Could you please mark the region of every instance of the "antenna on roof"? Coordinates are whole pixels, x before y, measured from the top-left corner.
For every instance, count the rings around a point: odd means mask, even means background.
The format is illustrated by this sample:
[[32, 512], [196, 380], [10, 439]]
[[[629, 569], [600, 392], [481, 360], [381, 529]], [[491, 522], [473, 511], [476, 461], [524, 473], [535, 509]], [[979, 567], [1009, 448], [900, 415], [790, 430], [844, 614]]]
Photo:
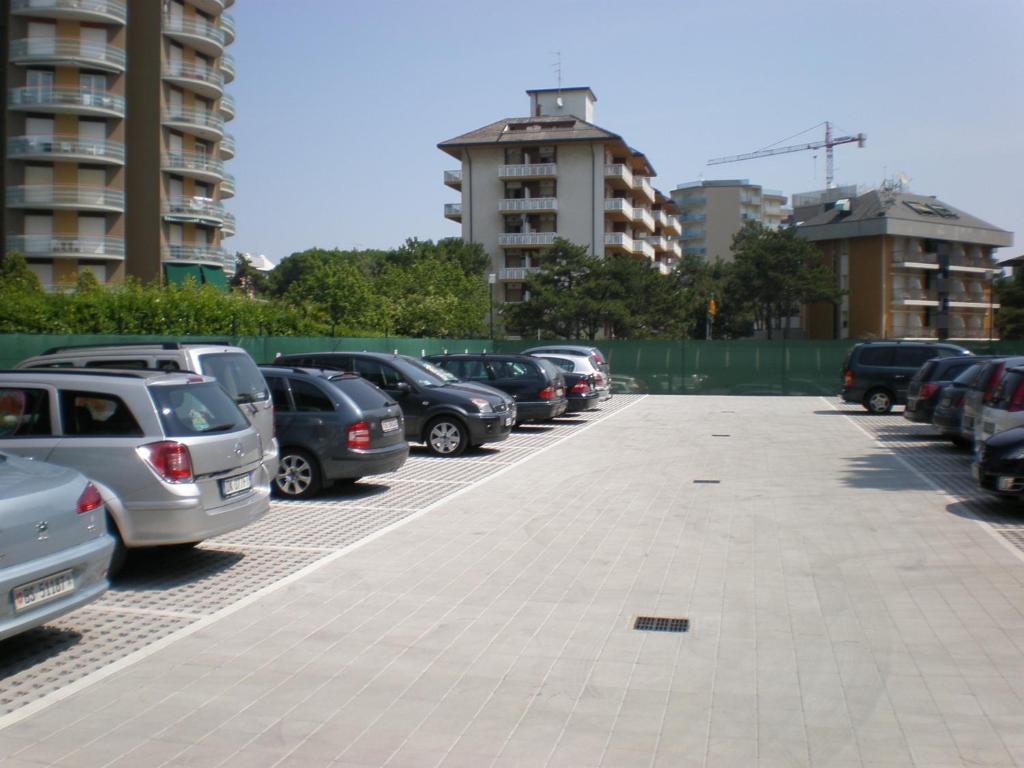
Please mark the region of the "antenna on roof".
[[557, 106], [562, 107], [563, 103], [561, 92], [562, 88], [562, 68], [561, 51], [554, 51], [553, 54], [556, 58], [556, 62], [552, 65], [555, 71], [557, 80], [557, 88], [558, 92], [556, 100]]

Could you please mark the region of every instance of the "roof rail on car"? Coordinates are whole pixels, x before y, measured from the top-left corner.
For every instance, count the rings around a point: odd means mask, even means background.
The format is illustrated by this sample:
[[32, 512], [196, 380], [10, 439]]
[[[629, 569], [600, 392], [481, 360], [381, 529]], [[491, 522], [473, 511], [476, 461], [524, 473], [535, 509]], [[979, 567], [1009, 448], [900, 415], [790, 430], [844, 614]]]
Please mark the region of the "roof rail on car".
[[98, 368], [52, 367], [39, 366], [21, 369], [0, 370], [0, 374], [37, 375], [41, 373], [77, 376], [94, 376], [124, 378], [148, 378], [158, 375], [184, 373], [180, 371], [165, 371], [158, 369], [120, 369]]

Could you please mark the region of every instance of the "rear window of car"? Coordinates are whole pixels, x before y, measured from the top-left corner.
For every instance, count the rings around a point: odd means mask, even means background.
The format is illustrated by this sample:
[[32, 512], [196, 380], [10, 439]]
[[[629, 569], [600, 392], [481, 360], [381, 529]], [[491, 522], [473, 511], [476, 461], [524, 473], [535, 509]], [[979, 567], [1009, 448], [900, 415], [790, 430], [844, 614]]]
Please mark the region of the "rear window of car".
[[866, 347], [861, 350], [858, 361], [860, 365], [871, 366], [885, 366], [892, 365], [895, 350], [891, 347]]
[[211, 383], [195, 384], [174, 384], [151, 386], [149, 390], [156, 406], [166, 435], [170, 437], [185, 437], [213, 433], [238, 431], [247, 428], [248, 422], [240, 410], [219, 384]]
[[559, 368], [549, 360], [545, 359], [539, 359], [538, 363], [547, 377], [553, 381], [557, 381], [561, 374]]
[[1017, 371], [1008, 371], [1004, 375], [999, 384], [992, 401], [992, 405], [997, 408], [1006, 408], [1017, 389], [1024, 379], [1024, 373]]
[[959, 373], [953, 381], [957, 384], [964, 385], [969, 387], [974, 383], [985, 368], [985, 366], [976, 363], [971, 365], [965, 370]]
[[918, 381], [931, 381], [938, 364], [937, 361], [932, 360], [924, 364], [915, 374], [913, 378]]
[[220, 352], [199, 355], [201, 373], [215, 378], [227, 393], [238, 403], [247, 403], [266, 400], [269, 396], [269, 390], [261, 373], [250, 356], [244, 353], [235, 353]]
[[567, 372], [574, 372], [574, 363], [570, 360], [563, 358], [551, 357], [546, 358], [546, 360], [558, 367]]
[[393, 404], [393, 400], [380, 389], [367, 380], [356, 377], [337, 377], [330, 380], [330, 384], [340, 391], [362, 411], [370, 411], [380, 409]]

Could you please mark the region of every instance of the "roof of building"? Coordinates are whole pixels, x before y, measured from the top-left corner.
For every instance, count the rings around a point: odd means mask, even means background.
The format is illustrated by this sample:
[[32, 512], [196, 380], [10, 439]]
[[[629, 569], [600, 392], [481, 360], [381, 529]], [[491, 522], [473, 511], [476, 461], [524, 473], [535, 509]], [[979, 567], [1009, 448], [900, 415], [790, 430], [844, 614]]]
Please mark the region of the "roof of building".
[[798, 224], [799, 232], [804, 238], [813, 241], [884, 235], [919, 237], [1002, 247], [1013, 244], [1013, 234], [939, 200], [935, 197], [902, 192], [874, 189], [850, 200], [849, 210], [839, 205]]
[[577, 86], [575, 87], [565, 87], [538, 89], [529, 89], [526, 91], [527, 95], [544, 93], [584, 91], [589, 92], [590, 96], [595, 103], [597, 101], [597, 97], [589, 87], [585, 86]]
[[548, 144], [575, 141], [623, 141], [619, 135], [571, 115], [506, 118], [437, 144], [438, 148], [454, 156], [459, 157], [458, 150], [464, 147], [494, 145], [531, 143]]

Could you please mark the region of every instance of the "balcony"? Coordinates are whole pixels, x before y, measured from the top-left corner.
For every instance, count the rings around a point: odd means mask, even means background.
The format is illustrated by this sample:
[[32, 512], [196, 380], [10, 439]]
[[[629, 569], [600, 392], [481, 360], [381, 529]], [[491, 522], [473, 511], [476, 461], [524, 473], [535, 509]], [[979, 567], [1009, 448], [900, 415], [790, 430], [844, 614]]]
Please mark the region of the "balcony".
[[533, 232], [531, 233], [504, 233], [499, 235], [498, 242], [499, 246], [505, 247], [526, 246], [551, 246], [559, 234], [552, 232]]
[[22, 136], [9, 139], [7, 145], [7, 155], [9, 159], [29, 161], [34, 160], [48, 162], [80, 162], [94, 164], [123, 165], [125, 160], [125, 148], [123, 143], [107, 141], [85, 139], [69, 136]]
[[190, 0], [191, 4], [199, 10], [212, 16], [222, 13], [229, 3], [225, 3], [224, 0]]
[[604, 211], [610, 218], [621, 221], [632, 221], [633, 215], [633, 208], [629, 200], [622, 198], [606, 198], [604, 201]]
[[651, 267], [657, 271], [662, 275], [670, 275], [674, 265], [658, 260], [651, 263]]
[[632, 189], [633, 184], [633, 174], [629, 167], [624, 164], [606, 164], [604, 168], [604, 179], [618, 188]]
[[163, 18], [163, 31], [165, 35], [181, 43], [192, 47], [209, 56], [218, 57], [222, 55], [225, 43], [225, 37], [223, 29], [198, 18], [193, 19], [181, 17], [176, 18], [166, 14]]
[[933, 328], [927, 327], [920, 323], [913, 324], [894, 324], [889, 334], [891, 338], [916, 339], [937, 339], [937, 331]]
[[655, 226], [654, 219], [650, 211], [646, 208], [634, 206], [632, 221], [641, 227], [653, 233]]
[[235, 180], [234, 176], [228, 173], [224, 173], [220, 187], [220, 198], [223, 199], [231, 198], [235, 196]]
[[236, 225], [235, 214], [225, 211], [224, 214], [221, 232], [222, 237], [230, 237], [235, 235], [236, 231]]
[[35, 37], [10, 41], [10, 63], [26, 66], [66, 66], [95, 69], [117, 73], [125, 71], [126, 53], [124, 49], [78, 38]]
[[223, 135], [224, 129], [224, 120], [218, 113], [209, 111], [170, 106], [164, 110], [163, 117], [164, 126], [188, 131], [210, 141], [219, 141]]
[[651, 211], [656, 227], [664, 228], [667, 224], [667, 217], [664, 211], [659, 209]]
[[7, 237], [7, 250], [16, 251], [28, 258], [61, 259], [93, 259], [123, 261], [125, 253], [124, 242], [122, 238], [90, 238], [73, 236], [28, 235]]
[[462, 186], [462, 170], [445, 170], [443, 177], [443, 181], [445, 185], [457, 190], [461, 190]]
[[233, 120], [236, 113], [235, 101], [232, 95], [225, 93], [221, 98], [219, 104], [219, 109], [225, 121]]
[[697, 207], [706, 205], [707, 201], [706, 196], [692, 195], [677, 198], [676, 201], [678, 207]]
[[557, 177], [557, 163], [540, 163], [538, 164], [523, 164], [503, 165], [499, 166], [498, 175], [499, 179], [538, 179], [553, 178]]
[[645, 242], [649, 243], [657, 254], [662, 253], [666, 253], [670, 251], [669, 242], [663, 235], [648, 235], [643, 238]]
[[682, 245], [678, 241], [670, 240], [668, 242], [668, 253], [672, 256], [676, 258], [681, 258], [682, 254]]
[[124, 211], [124, 193], [120, 190], [111, 188], [68, 185], [28, 185], [8, 187], [6, 191], [6, 204], [9, 209], [59, 209], [97, 211], [119, 213]]
[[37, 17], [122, 24], [127, 20], [127, 0], [11, 0], [10, 6], [12, 15], [25, 15]]
[[605, 232], [604, 237], [605, 253], [633, 253], [633, 240], [627, 233], [609, 233]]
[[948, 268], [950, 272], [956, 272], [969, 274], [973, 274], [981, 276], [987, 276], [995, 270], [993, 265], [985, 266], [983, 262], [974, 262], [972, 263], [954, 264], [950, 263]]
[[231, 45], [235, 40], [235, 17], [228, 13], [223, 13], [220, 18], [220, 27], [224, 34], [224, 45]]
[[110, 92], [84, 88], [36, 86], [9, 89], [8, 106], [14, 111], [36, 111], [53, 113], [93, 115], [107, 117], [123, 118], [125, 114], [125, 101], [123, 97]]
[[224, 77], [220, 69], [182, 61], [165, 62], [163, 74], [164, 80], [190, 90], [210, 99], [217, 99], [223, 95]]
[[164, 153], [161, 158], [161, 171], [172, 172], [215, 184], [221, 182], [224, 177], [224, 168], [223, 161], [207, 154], [184, 153]]
[[225, 133], [222, 139], [221, 139], [219, 147], [222, 158], [226, 160], [235, 157], [236, 149], [235, 140], [233, 135]]
[[229, 83], [235, 80], [236, 72], [236, 67], [234, 57], [225, 53], [220, 60], [220, 70], [223, 74], [225, 83]]
[[926, 290], [922, 289], [906, 289], [901, 291], [894, 291], [892, 298], [892, 303], [900, 306], [917, 307], [939, 307], [941, 303]]
[[220, 202], [205, 197], [174, 197], [163, 200], [162, 209], [163, 220], [174, 223], [189, 223], [220, 228], [228, 215]]
[[634, 176], [632, 187], [634, 191], [639, 192], [642, 196], [646, 198], [648, 202], [653, 204], [656, 200], [656, 193], [648, 178], [643, 176]]
[[444, 205], [444, 216], [452, 221], [461, 222], [462, 218], [462, 203], [448, 203]]
[[498, 209], [501, 214], [510, 214], [528, 212], [557, 211], [557, 198], [549, 197], [541, 197], [537, 198], [526, 198], [504, 199], [498, 201]]
[[[666, 213], [665, 216], [666, 221], [663, 227], [664, 233], [669, 236], [677, 236], [681, 234], [681, 227], [678, 216]], [[701, 216], [701, 221], [703, 221], [705, 217]]]
[[639, 256], [653, 261], [655, 257], [655, 249], [650, 243], [642, 239], [634, 238], [632, 252], [634, 256]]
[[540, 272], [540, 267], [504, 267], [498, 274], [498, 279], [506, 282], [515, 283], [520, 283], [528, 277], [536, 272]]
[[234, 264], [234, 258], [228, 256], [224, 249], [218, 246], [195, 244], [173, 244], [164, 247], [162, 257], [163, 262], [178, 263], [201, 264], [222, 267], [226, 270], [230, 266], [233, 274]]
[[892, 267], [897, 268], [935, 270], [939, 270], [937, 255], [923, 253], [909, 254], [899, 251], [892, 254]]

